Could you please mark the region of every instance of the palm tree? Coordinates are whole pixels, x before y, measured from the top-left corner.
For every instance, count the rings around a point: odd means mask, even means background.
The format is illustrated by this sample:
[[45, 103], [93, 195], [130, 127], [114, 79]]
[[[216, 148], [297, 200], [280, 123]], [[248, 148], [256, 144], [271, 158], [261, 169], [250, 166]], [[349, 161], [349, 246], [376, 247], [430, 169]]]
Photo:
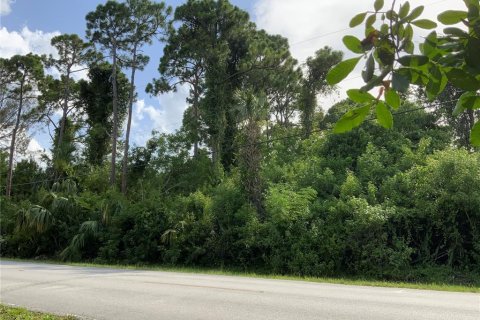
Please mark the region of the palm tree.
[[262, 158], [260, 146], [261, 129], [260, 125], [261, 121], [265, 119], [268, 112], [267, 100], [265, 94], [261, 93], [256, 93], [250, 90], [238, 91], [235, 96], [241, 129], [240, 139], [242, 143], [239, 150], [239, 162], [241, 170], [243, 189], [251, 203], [256, 209], [260, 219], [263, 219], [265, 211], [263, 203], [263, 184], [260, 175], [261, 162]]

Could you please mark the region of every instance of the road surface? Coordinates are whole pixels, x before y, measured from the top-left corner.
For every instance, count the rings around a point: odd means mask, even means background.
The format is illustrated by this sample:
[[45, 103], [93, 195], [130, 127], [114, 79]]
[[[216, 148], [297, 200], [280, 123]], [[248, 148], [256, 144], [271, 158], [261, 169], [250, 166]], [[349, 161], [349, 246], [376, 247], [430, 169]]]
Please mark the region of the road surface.
[[340, 285], [296, 281], [167, 272], [112, 269], [6, 261], [1, 261], [0, 299], [2, 303], [18, 305], [34, 310], [63, 314], [71, 314], [87, 319], [243, 319], [251, 320], [258, 319], [344, 319], [367, 320], [385, 319], [480, 320], [480, 294], [458, 293], [405, 289]]

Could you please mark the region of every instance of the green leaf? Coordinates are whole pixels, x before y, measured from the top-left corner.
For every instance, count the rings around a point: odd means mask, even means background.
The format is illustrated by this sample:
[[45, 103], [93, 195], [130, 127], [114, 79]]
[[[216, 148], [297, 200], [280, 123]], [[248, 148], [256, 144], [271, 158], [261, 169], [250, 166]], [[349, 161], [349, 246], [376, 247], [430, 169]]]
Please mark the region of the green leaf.
[[426, 86], [428, 83], [429, 79], [429, 75], [428, 75], [423, 71], [419, 68], [416, 69], [403, 67], [402, 68], [398, 68], [395, 72], [406, 79], [408, 83], [417, 85], [422, 86]]
[[[464, 0], [464, 1], [468, 8], [468, 14], [467, 18], [470, 22], [470, 24], [475, 23], [479, 22], [477, 21], [480, 15], [480, 2], [477, 0]], [[477, 33], [478, 36], [478, 31], [476, 31]]]
[[480, 71], [480, 39], [475, 38], [471, 36], [468, 40], [465, 51], [465, 61], [468, 66], [476, 69]]
[[363, 22], [365, 18], [367, 13], [366, 12], [355, 15], [353, 18], [352, 18], [349, 24], [349, 27], [353, 28], [359, 25]]
[[466, 38], [468, 37], [468, 33], [463, 30], [459, 28], [453, 27], [448, 27], [443, 29], [443, 32], [448, 35], [464, 38]]
[[405, 39], [410, 40], [413, 38], [413, 29], [409, 23], [405, 28], [403, 36]]
[[363, 53], [364, 51], [362, 48], [361, 41], [357, 38], [355, 36], [347, 35], [342, 39], [345, 46], [351, 51], [355, 53]]
[[457, 116], [462, 113], [467, 109], [479, 109], [480, 107], [480, 96], [477, 96], [475, 92], [464, 92], [458, 100], [454, 110], [452, 114], [455, 116]]
[[385, 128], [389, 129], [393, 127], [393, 117], [390, 111], [383, 101], [379, 101], [377, 104], [376, 109], [377, 121], [378, 119], [379, 124]]
[[362, 71], [362, 77], [365, 82], [369, 82], [373, 77], [374, 76], [375, 62], [373, 55], [374, 54], [370, 54], [368, 60], [367, 58], [366, 67], [364, 71]]
[[440, 70], [438, 66], [434, 65], [433, 64], [429, 71], [429, 80], [427, 84], [426, 89], [427, 97], [431, 100], [432, 100], [439, 94], [443, 91], [448, 81], [448, 80], [444, 73]]
[[411, 11], [411, 12], [405, 19], [408, 21], [412, 21], [416, 19], [422, 14], [424, 10], [424, 6], [419, 6], [417, 7]]
[[350, 131], [354, 128], [359, 126], [365, 119], [368, 114], [370, 109], [370, 105], [366, 105], [361, 107], [353, 109], [344, 114], [336, 123], [334, 129], [334, 133], [342, 133]]
[[426, 19], [420, 19], [418, 20], [412, 21], [412, 24], [420, 28], [425, 29], [433, 29], [437, 27], [437, 24], [434, 22], [430, 20]]
[[410, 5], [408, 1], [407, 1], [402, 5], [401, 6], [399, 12], [399, 16], [401, 19], [405, 18], [408, 14], [410, 9]]
[[436, 31], [432, 31], [426, 38], [424, 43], [422, 47], [422, 53], [430, 58], [433, 58], [437, 53], [437, 46], [438, 40]]
[[397, 91], [400, 92], [406, 92], [408, 89], [410, 83], [407, 77], [397, 72], [393, 72], [392, 79], [392, 88]]
[[467, 73], [461, 69], [455, 68], [454, 68], [447, 72], [448, 81], [449, 80], [455, 87], [468, 91], [475, 91], [479, 89], [480, 89], [480, 81], [478, 80], [473, 76], [468, 73]]
[[375, 99], [370, 93], [362, 91], [358, 89], [351, 89], [347, 91], [347, 93], [348, 97], [353, 101], [361, 104], [375, 100]]
[[393, 10], [388, 10], [385, 15], [387, 19], [392, 21], [397, 20], [398, 14]]
[[480, 121], [477, 121], [473, 127], [470, 134], [470, 141], [473, 146], [480, 146]]
[[385, 23], [381, 25], [380, 29], [380, 33], [384, 34], [382, 35], [387, 35], [389, 32], [389, 25]]
[[376, 12], [380, 11], [383, 8], [384, 4], [384, 0], [376, 0], [374, 3], [374, 8]]
[[361, 58], [361, 56], [359, 57], [353, 58], [345, 60], [339, 63], [332, 68], [328, 73], [326, 77], [327, 83], [331, 85], [334, 85], [338, 83], [347, 77], [353, 70]]
[[397, 109], [400, 107], [400, 103], [401, 103], [400, 97], [395, 90], [390, 89], [385, 91], [385, 102], [391, 107], [396, 110]]
[[446, 25], [451, 25], [456, 24], [467, 18], [468, 13], [464, 11], [452, 10], [447, 10], [438, 15], [437, 20]]
[[367, 27], [371, 27], [376, 21], [376, 14], [373, 14], [369, 16], [366, 21], [366, 25]]
[[403, 45], [404, 47], [405, 52], [410, 53], [408, 54], [413, 54], [415, 47], [413, 41], [409, 40], [406, 40]]
[[430, 61], [429, 60], [427, 56], [419, 55], [405, 55], [407, 56], [400, 57], [398, 60], [399, 63], [405, 66], [414, 67], [421, 66], [426, 64]]

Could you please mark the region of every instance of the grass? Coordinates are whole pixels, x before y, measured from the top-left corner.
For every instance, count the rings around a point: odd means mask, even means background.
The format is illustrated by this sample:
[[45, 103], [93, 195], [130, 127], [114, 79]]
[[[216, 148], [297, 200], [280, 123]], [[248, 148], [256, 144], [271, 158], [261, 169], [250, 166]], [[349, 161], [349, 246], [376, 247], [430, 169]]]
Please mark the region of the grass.
[[[137, 265], [115, 264], [83, 263], [64, 262], [48, 260], [35, 260], [7, 259], [15, 261], [27, 261], [39, 263], [53, 263], [74, 266], [107, 268], [133, 270], [142, 270], [172, 272], [193, 273], [197, 273], [213, 275], [221, 275], [283, 280], [306, 281], [311, 282], [337, 284], [366, 286], [403, 288], [457, 292], [465, 292], [480, 293], [480, 279], [474, 279], [474, 284], [457, 284], [445, 283], [441, 280], [433, 281], [404, 282], [362, 278], [342, 277], [343, 278], [331, 277], [315, 277], [287, 275], [282, 275], [253, 272], [249, 272], [227, 269], [222, 269], [200, 268], [176, 266], [174, 267], [158, 265]], [[442, 274], [431, 278], [438, 279], [442, 279]], [[436, 274], [434, 269], [426, 271], [432, 274]]]
[[23, 308], [4, 305], [0, 303], [0, 320], [73, 320], [78, 318], [71, 316], [60, 316], [44, 313], [30, 311]]

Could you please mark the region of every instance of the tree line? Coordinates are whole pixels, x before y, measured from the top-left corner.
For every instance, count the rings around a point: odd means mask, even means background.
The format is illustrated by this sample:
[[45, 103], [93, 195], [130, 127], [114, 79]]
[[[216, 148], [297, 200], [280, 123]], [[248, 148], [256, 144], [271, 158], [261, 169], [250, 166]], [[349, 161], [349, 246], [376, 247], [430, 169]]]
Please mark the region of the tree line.
[[[390, 49], [408, 50], [411, 38], [407, 25], [431, 26], [402, 5], [401, 13], [382, 13], [383, 2], [375, 1], [375, 18], [367, 18], [365, 39], [343, 38], [347, 48], [365, 57], [366, 65], [362, 75], [369, 89], [349, 90], [347, 99], [332, 106], [319, 106], [318, 97], [335, 91], [335, 84], [347, 75], [353, 59], [342, 61], [343, 53], [324, 46], [301, 64], [292, 57], [287, 39], [258, 29], [246, 12], [224, 0], [189, 0], [175, 9], [149, 0], [128, 0], [124, 2], [107, 1], [86, 16], [86, 40], [77, 35], [62, 35], [52, 38], [56, 56], [21, 55], [0, 60], [2, 136], [10, 141], [8, 152], [1, 152], [0, 168], [6, 183], [1, 198], [1, 233], [2, 255], [120, 263], [153, 263], [223, 267], [314, 276], [349, 275], [412, 281], [422, 280], [478, 284], [480, 259], [480, 156], [471, 143], [471, 130], [480, 117], [474, 101], [452, 117], [458, 102], [475, 96], [439, 69], [441, 88], [407, 79], [404, 72], [433, 72], [423, 66], [438, 63], [415, 56], [404, 71], [394, 71], [396, 54], [392, 57]], [[144, 146], [130, 147], [132, 114], [137, 95], [134, 76], [148, 66], [149, 60], [142, 49], [154, 41], [164, 42], [163, 54], [158, 63], [158, 75], [145, 90], [153, 96], [187, 87], [189, 94], [181, 128], [171, 134], [154, 132]], [[52, 128], [51, 156], [44, 155], [44, 167], [30, 158], [14, 163], [15, 152], [22, 149], [29, 128], [40, 123]], [[397, 22], [396, 30], [373, 28], [377, 16]], [[386, 78], [393, 73], [419, 86], [399, 90], [398, 81]], [[88, 79], [75, 80], [74, 73], [82, 69], [88, 70]], [[366, 19], [365, 13], [351, 20], [358, 25]], [[379, 89], [378, 98], [366, 92], [374, 87]], [[125, 139], [121, 139], [121, 129], [126, 122]], [[367, 117], [372, 109], [377, 117]]]

